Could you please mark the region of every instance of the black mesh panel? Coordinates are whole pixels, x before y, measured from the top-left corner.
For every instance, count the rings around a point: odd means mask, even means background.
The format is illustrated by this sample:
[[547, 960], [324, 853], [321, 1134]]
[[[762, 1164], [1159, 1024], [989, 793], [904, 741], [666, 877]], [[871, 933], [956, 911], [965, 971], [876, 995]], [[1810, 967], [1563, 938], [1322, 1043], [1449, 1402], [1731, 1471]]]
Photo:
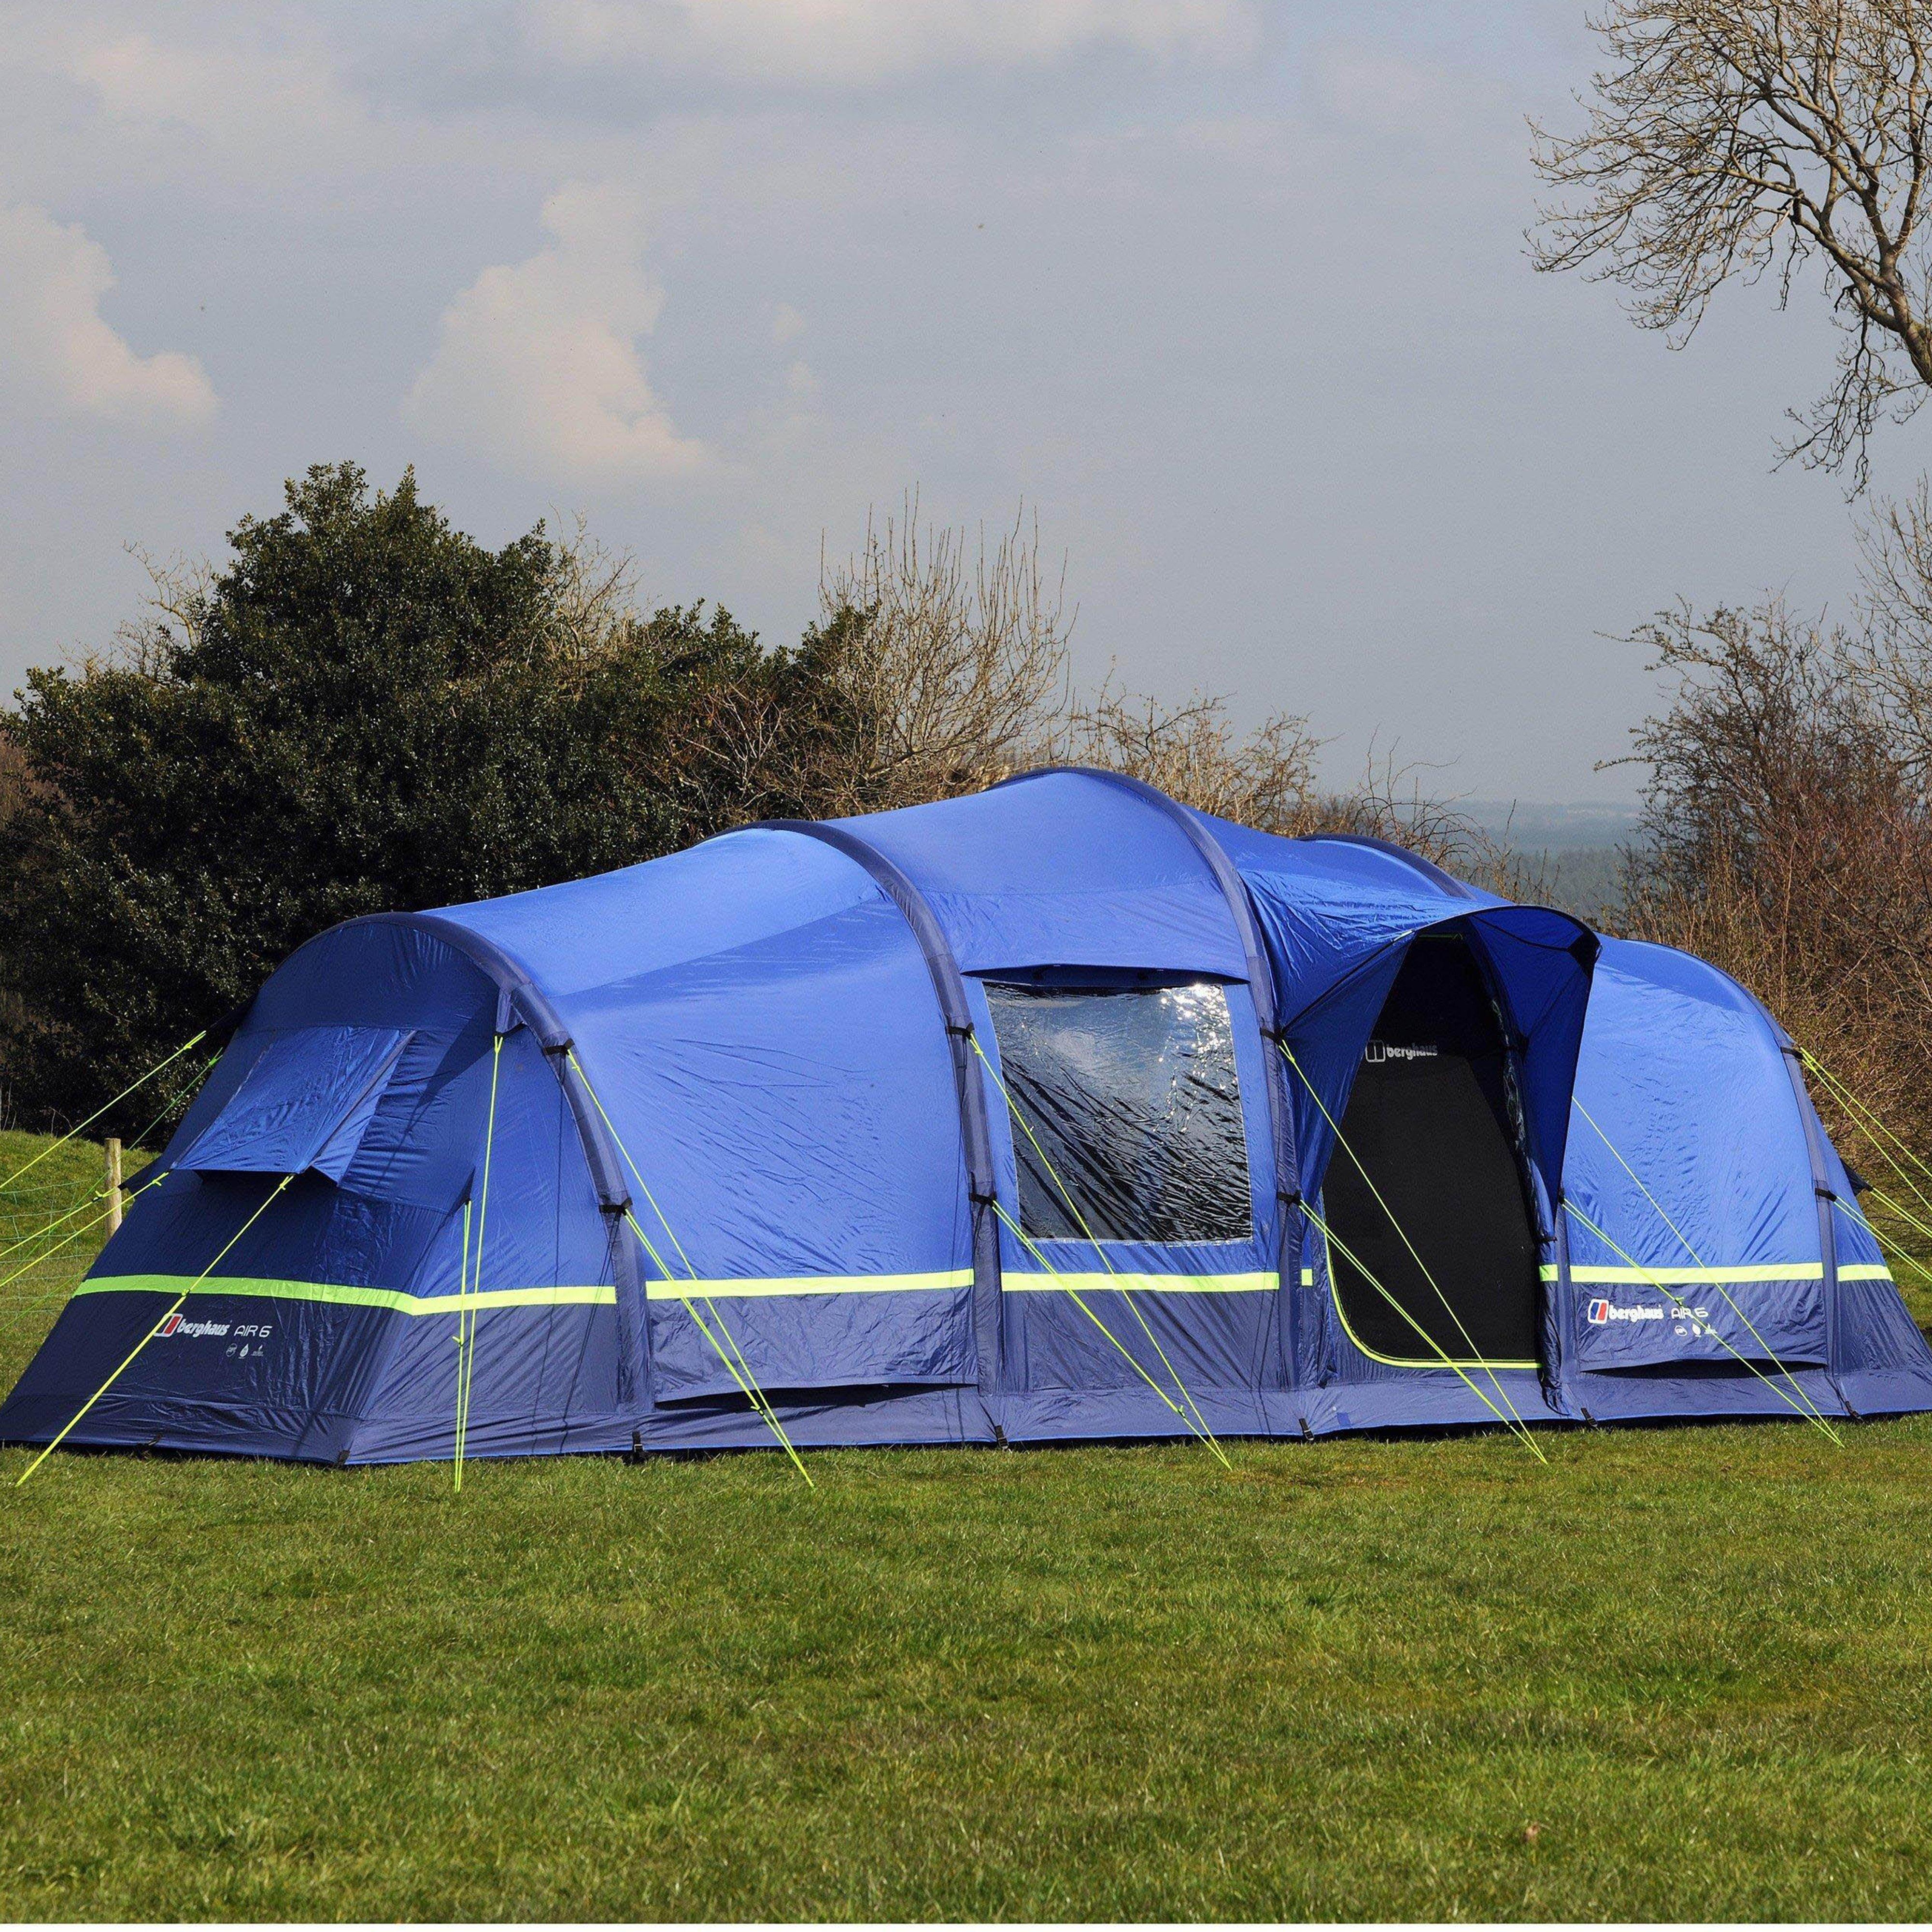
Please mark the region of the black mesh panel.
[[[1504, 1037], [1474, 959], [1462, 939], [1443, 935], [1414, 941], [1385, 1003], [1354, 1086], [1324, 1186], [1324, 1216], [1339, 1238], [1407, 1313], [1408, 1319], [1336, 1248], [1330, 1259], [1348, 1330], [1370, 1352], [1402, 1361], [1440, 1362], [1437, 1346], [1458, 1360], [1534, 1361], [1538, 1354], [1539, 1257], [1512, 1124]], [[1426, 1264], [1432, 1286], [1368, 1184], [1370, 1180]]]

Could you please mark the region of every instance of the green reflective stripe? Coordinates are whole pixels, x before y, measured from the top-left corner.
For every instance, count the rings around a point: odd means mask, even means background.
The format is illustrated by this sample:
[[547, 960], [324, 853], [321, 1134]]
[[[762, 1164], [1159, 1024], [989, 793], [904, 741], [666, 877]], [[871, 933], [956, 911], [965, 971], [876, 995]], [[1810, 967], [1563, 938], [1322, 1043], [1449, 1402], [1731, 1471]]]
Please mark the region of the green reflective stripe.
[[[1694, 1285], [1702, 1282], [1740, 1284], [1768, 1282], [1822, 1280], [1823, 1274], [1822, 1262], [1711, 1268], [1633, 1268], [1622, 1266], [1572, 1266], [1571, 1280], [1578, 1284], [1618, 1285]], [[1840, 1280], [1867, 1281], [1891, 1280], [1890, 1270], [1884, 1264], [1839, 1264], [1836, 1271]], [[1557, 1270], [1546, 1266], [1540, 1270], [1544, 1282], [1556, 1280]]]
[[[1662, 1268], [1648, 1270], [1619, 1268], [1575, 1267], [1570, 1270], [1573, 1282], [1621, 1284], [1646, 1282], [1654, 1280], [1690, 1282], [1708, 1280], [1739, 1282], [1822, 1279], [1822, 1264], [1814, 1262], [1712, 1270]], [[1836, 1271], [1840, 1280], [1857, 1281], [1892, 1280], [1892, 1276], [1887, 1264], [1840, 1263]], [[1558, 1280], [1558, 1270], [1554, 1265], [1544, 1265], [1538, 1270], [1543, 1282], [1552, 1284]], [[1303, 1286], [1315, 1286], [1315, 1270], [1304, 1267], [1300, 1273]]]
[[1571, 1279], [1578, 1283], [1695, 1285], [1700, 1282], [1731, 1283], [1822, 1280], [1822, 1262], [1812, 1262], [1726, 1267], [1686, 1267], [1572, 1266]]
[[1063, 1272], [1051, 1274], [1008, 1269], [1003, 1272], [1003, 1285], [1008, 1292], [1064, 1292], [1070, 1288], [1082, 1294], [1116, 1292], [1205, 1294], [1273, 1293], [1277, 1286], [1277, 1276], [1273, 1271], [1205, 1275], [1178, 1274]]
[[938, 1292], [970, 1288], [974, 1278], [970, 1268], [933, 1273], [898, 1275], [826, 1276], [777, 1278], [733, 1278], [700, 1280], [650, 1280], [646, 1285], [650, 1300], [674, 1302], [690, 1298], [766, 1298], [887, 1292]]
[[[196, 1287], [193, 1278], [182, 1276], [148, 1274], [88, 1279], [75, 1291], [77, 1295], [115, 1292], [150, 1293], [176, 1296], [193, 1287], [194, 1299], [224, 1295], [377, 1307], [410, 1316], [442, 1315], [454, 1312], [466, 1298], [459, 1294], [420, 1296], [373, 1287], [253, 1278], [208, 1277]], [[615, 1287], [607, 1285], [545, 1286], [471, 1292], [466, 1305], [485, 1308], [570, 1305], [615, 1305]]]

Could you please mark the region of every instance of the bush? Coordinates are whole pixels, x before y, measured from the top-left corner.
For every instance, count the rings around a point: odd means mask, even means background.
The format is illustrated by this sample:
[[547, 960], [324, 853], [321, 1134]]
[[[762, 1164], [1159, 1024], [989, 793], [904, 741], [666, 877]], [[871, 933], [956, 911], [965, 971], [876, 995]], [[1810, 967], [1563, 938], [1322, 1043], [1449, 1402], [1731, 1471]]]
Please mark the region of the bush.
[[[1641, 841], [1628, 853], [1618, 926], [1633, 936], [1682, 946], [1719, 964], [1762, 998], [1795, 1038], [1890, 1123], [1922, 1142], [1932, 1111], [1932, 830], [1927, 791], [1932, 707], [1932, 524], [1922, 495], [1914, 506], [1886, 509], [1868, 535], [1866, 592], [1848, 628], [1797, 619], [1776, 599], [1749, 610], [1667, 611], [1637, 634], [1676, 682], [1666, 706], [1636, 733], [1635, 755], [1648, 766]], [[1827, 1093], [1817, 1094], [1835, 1136], [1856, 1150], [1866, 1138]]]
[[656, 856], [748, 818], [814, 809], [812, 773], [842, 762], [826, 748], [851, 735], [822, 643], [772, 653], [722, 610], [670, 607], [644, 619], [629, 607], [626, 574], [586, 546], [559, 546], [538, 529], [493, 553], [456, 530], [418, 496], [412, 476], [384, 495], [350, 464], [314, 469], [289, 487], [282, 514], [238, 524], [224, 568], [199, 580], [158, 573], [155, 610], [106, 658], [32, 674], [3, 741], [26, 769], [0, 829], [0, 904], [14, 1018], [7, 1068], [23, 1119], [54, 1121], [86, 1113], [184, 1037], [242, 1003], [295, 945], [344, 918], [503, 894]]

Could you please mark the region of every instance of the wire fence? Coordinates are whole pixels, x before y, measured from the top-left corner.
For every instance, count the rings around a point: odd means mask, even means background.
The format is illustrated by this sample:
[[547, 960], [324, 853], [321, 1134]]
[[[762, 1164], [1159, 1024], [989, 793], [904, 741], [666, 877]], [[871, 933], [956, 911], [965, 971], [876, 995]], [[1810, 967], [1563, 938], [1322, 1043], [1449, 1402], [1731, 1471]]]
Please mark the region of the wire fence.
[[[62, 1149], [57, 1160], [0, 1182], [0, 1311], [50, 1306], [73, 1286], [106, 1239], [111, 1205], [108, 1159], [103, 1146], [76, 1142]], [[154, 1157], [148, 1150], [128, 1149], [120, 1155], [119, 1192], [124, 1202], [141, 1186], [141, 1177]]]

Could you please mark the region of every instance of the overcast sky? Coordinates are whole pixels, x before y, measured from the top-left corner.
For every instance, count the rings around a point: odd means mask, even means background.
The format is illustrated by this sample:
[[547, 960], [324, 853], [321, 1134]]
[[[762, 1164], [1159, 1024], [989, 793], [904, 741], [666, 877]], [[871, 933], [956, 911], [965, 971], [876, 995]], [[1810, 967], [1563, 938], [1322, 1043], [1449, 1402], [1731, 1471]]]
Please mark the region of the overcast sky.
[[[998, 523], [1023, 499], [1067, 566], [1081, 670], [1168, 694], [1225, 691], [1246, 718], [1282, 707], [1308, 713], [1345, 777], [1370, 746], [1442, 764], [1438, 790], [1544, 801], [1618, 796], [1632, 780], [1592, 766], [1618, 752], [1652, 689], [1631, 648], [1604, 640], [1680, 595], [1706, 603], [1780, 587], [1803, 603], [1843, 604], [1855, 581], [1850, 515], [1832, 479], [1772, 465], [1784, 410], [1823, 386], [1832, 341], [1816, 290], [1780, 316], [1766, 290], [1729, 295], [1684, 354], [1630, 326], [1610, 288], [1531, 272], [1521, 237], [1534, 212], [1526, 115], [1569, 122], [1592, 63], [1580, 0], [1386, 0], [1372, 8], [1250, 0], [564, 0], [104, 6], [0, 7], [0, 679], [105, 642], [143, 585], [123, 546], [202, 554], [307, 464], [350, 457], [386, 484], [412, 462], [428, 497], [492, 544], [560, 511], [636, 555], [652, 600], [720, 599], [772, 640], [793, 638], [814, 609], [821, 542], [838, 552], [912, 486], [943, 520]], [[1908, 427], [1881, 451], [1880, 482], [1904, 481], [1923, 431]]]

